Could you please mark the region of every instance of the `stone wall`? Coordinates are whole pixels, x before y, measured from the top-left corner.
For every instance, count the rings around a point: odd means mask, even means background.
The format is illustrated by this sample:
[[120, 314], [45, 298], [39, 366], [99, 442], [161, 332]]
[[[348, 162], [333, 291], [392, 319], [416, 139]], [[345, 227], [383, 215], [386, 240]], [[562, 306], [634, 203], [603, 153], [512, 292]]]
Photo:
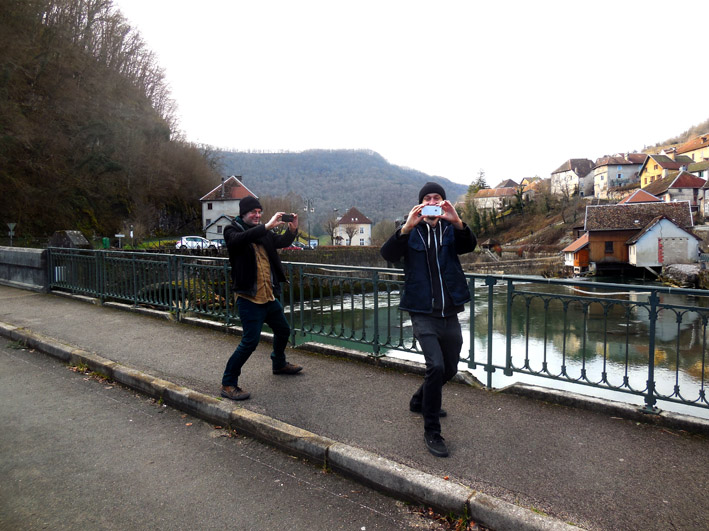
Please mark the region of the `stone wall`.
[[382, 258], [378, 247], [372, 246], [321, 246], [310, 250], [284, 250], [280, 251], [281, 260], [285, 262], [301, 262], [369, 267], [376, 267], [383, 268], [387, 267], [386, 261]]
[[36, 291], [47, 291], [48, 284], [46, 259], [47, 251], [42, 249], [0, 246], [0, 284]]

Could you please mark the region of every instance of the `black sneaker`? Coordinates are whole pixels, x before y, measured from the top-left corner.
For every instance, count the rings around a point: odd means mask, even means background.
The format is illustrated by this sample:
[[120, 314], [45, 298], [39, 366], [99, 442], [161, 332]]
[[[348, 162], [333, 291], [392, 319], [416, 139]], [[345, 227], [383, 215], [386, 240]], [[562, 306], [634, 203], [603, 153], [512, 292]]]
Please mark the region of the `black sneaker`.
[[245, 400], [250, 397], [250, 393], [242, 389], [237, 386], [222, 386], [221, 396], [233, 400]]
[[288, 375], [293, 375], [298, 373], [303, 370], [301, 366], [294, 365], [290, 363], [286, 363], [284, 366], [278, 369], [273, 369], [273, 374]]
[[[410, 411], [412, 412], [421, 414], [422, 412], [422, 406], [420, 405], [414, 405], [410, 404]], [[439, 417], [445, 417], [447, 416], [447, 412], [442, 407], [439, 411]]]
[[434, 456], [439, 457], [447, 457], [449, 454], [443, 438], [438, 432], [431, 432], [425, 431], [424, 438], [425, 442], [428, 449]]

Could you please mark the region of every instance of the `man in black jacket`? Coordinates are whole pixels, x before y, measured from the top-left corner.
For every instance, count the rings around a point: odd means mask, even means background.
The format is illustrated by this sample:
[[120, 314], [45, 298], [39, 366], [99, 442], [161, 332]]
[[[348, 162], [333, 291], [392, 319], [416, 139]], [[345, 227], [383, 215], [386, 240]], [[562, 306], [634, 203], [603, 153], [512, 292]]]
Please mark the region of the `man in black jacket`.
[[[271, 356], [273, 374], [292, 375], [301, 371], [302, 367], [286, 362], [285, 350], [290, 334], [290, 329], [279, 299], [281, 282], [287, 281], [276, 249], [289, 246], [297, 236], [298, 219], [297, 214], [292, 214], [292, 221], [286, 222], [281, 219], [285, 213], [277, 212], [265, 225], [261, 224], [262, 208], [256, 197], [248, 196], [240, 201], [240, 215], [223, 231], [231, 265], [232, 287], [237, 297], [237, 303], [243, 331], [241, 342], [228, 361], [223, 375], [221, 396], [234, 400], [246, 400], [251, 394], [237, 386], [242, 367], [259, 344], [262, 327], [265, 322], [273, 331], [274, 337]], [[271, 229], [286, 224], [289, 228], [281, 235], [274, 234]]]
[[[404, 261], [405, 280], [399, 310], [408, 311], [411, 317], [414, 336], [420, 344], [426, 363], [424, 382], [410, 399], [410, 411], [424, 413], [424, 439], [427, 447], [432, 454], [439, 457], [448, 457], [448, 451], [441, 433], [440, 417], [446, 416], [445, 410], [441, 409], [443, 385], [456, 374], [463, 342], [461, 330], [457, 315], [470, 300], [469, 290], [458, 255], [474, 251], [476, 239], [469, 227], [460, 219], [452, 204], [446, 200], [445, 190], [439, 184], [429, 182], [419, 191], [419, 203], [411, 209], [406, 221], [382, 247], [381, 254], [389, 262]], [[423, 207], [440, 207], [440, 213], [429, 215]]]

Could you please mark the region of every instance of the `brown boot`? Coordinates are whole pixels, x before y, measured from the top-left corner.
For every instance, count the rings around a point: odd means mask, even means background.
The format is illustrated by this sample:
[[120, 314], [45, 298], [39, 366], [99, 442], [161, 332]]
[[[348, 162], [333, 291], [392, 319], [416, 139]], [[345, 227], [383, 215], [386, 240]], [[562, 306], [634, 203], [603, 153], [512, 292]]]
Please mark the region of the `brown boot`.
[[250, 393], [244, 390], [237, 386], [222, 386], [221, 396], [236, 401], [249, 399]]
[[284, 366], [278, 369], [273, 369], [273, 374], [289, 375], [293, 375], [298, 373], [302, 370], [301, 366], [294, 365], [290, 363], [286, 363]]

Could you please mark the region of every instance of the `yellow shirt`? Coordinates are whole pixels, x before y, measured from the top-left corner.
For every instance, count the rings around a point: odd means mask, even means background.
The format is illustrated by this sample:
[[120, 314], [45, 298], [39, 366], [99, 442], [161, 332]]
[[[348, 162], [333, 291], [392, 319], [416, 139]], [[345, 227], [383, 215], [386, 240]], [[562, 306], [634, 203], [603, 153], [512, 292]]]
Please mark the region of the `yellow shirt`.
[[259, 304], [263, 304], [275, 300], [271, 279], [271, 269], [269, 260], [265, 248], [259, 244], [252, 244], [254, 249], [256, 258], [257, 274], [256, 283], [257, 289], [255, 297], [243, 294], [238, 294], [238, 297], [242, 297], [252, 302]]

